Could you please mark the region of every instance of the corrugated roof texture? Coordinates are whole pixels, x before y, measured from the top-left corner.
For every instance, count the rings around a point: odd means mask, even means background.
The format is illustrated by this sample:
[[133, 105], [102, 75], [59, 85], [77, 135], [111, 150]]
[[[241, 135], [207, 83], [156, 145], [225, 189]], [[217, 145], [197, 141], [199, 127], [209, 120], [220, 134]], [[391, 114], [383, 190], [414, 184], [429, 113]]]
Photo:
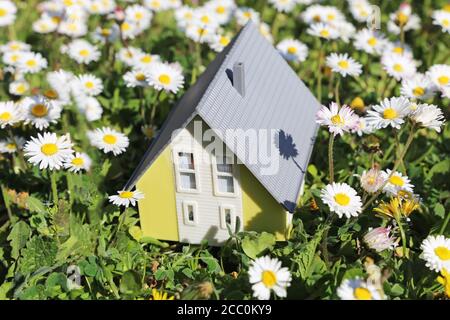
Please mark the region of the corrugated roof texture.
[[[254, 152], [247, 143], [234, 144], [235, 140], [227, 135], [223, 137], [224, 142], [249, 169], [274, 197], [291, 212], [296, 203], [304, 173], [309, 160], [317, 130], [315, 115], [320, 105], [312, 94], [287, 63], [266, 39], [262, 36], [254, 25], [250, 23], [244, 29], [222, 65], [197, 108], [199, 114], [211, 128], [217, 130], [219, 135], [227, 129], [232, 129], [278, 131], [279, 135], [266, 139], [272, 148], [277, 148], [278, 154], [279, 170], [273, 174], [264, 174], [263, 169], [269, 165], [258, 162], [249, 163], [249, 152]], [[234, 88], [227, 73], [232, 70], [234, 62], [243, 62], [245, 70], [245, 97], [241, 96]]]

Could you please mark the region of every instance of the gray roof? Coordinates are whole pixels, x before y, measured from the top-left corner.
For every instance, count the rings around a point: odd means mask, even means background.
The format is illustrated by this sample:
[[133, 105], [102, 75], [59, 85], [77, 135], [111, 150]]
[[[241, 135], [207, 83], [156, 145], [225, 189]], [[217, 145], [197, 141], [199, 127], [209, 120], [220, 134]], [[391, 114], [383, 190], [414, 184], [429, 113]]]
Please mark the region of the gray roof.
[[[251, 22], [244, 27], [227, 47], [220, 53], [201, 76], [196, 84], [188, 90], [169, 115], [158, 136], [154, 139], [145, 155], [126, 185], [126, 189], [132, 188], [147, 169], [170, 142], [173, 131], [183, 128], [198, 114], [222, 139], [227, 146], [264, 186], [272, 196], [290, 212], [294, 210], [298, 197], [305, 170], [309, 161], [318, 127], [315, 121], [315, 116], [320, 104], [279, 53], [259, 32]], [[276, 147], [277, 153], [278, 171], [269, 175], [263, 170], [269, 164], [251, 160], [248, 144], [232, 135], [223, 134], [227, 129], [258, 130], [277, 133], [266, 138], [268, 147]], [[229, 74], [237, 61], [244, 65], [245, 77], [245, 92], [243, 96], [234, 88]]]

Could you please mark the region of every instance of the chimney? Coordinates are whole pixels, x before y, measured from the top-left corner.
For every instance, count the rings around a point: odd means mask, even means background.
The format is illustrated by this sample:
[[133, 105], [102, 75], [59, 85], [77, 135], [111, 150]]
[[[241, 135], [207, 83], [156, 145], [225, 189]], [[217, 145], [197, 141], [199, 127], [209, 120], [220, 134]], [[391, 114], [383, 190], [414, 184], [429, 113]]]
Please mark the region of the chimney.
[[235, 62], [233, 66], [233, 84], [234, 88], [238, 91], [241, 96], [244, 97], [245, 95], [245, 78], [244, 74], [245, 72], [244, 67], [244, 63], [242, 62]]

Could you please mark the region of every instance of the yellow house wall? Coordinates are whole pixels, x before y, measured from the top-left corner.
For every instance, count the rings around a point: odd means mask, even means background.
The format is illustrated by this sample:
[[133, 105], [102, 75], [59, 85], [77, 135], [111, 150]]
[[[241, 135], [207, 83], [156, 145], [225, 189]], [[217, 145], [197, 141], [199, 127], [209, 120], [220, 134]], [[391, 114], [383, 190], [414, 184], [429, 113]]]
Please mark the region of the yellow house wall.
[[166, 148], [144, 174], [137, 183], [137, 189], [145, 192], [145, 198], [138, 202], [141, 227], [144, 236], [153, 237], [162, 240], [166, 240], [179, 241], [176, 207], [175, 196], [175, 182], [170, 148]]
[[281, 241], [286, 240], [287, 224], [287, 215], [285, 210], [268, 192], [254, 176], [244, 165], [240, 165], [240, 169], [243, 209], [243, 220], [244, 230], [249, 231], [256, 231], [260, 232], [264, 231], [275, 234], [276, 238]]

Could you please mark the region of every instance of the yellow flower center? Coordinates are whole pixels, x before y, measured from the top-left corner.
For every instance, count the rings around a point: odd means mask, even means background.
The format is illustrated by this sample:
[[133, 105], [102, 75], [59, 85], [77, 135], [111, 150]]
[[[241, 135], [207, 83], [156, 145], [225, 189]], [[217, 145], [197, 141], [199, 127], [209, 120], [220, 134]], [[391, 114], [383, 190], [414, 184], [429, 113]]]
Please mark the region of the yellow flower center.
[[225, 46], [229, 44], [230, 40], [229, 38], [225, 37], [222, 36], [219, 41], [222, 46]]
[[403, 66], [400, 64], [397, 63], [393, 65], [393, 69], [397, 72], [402, 72], [403, 70]]
[[331, 117], [331, 120], [334, 125], [340, 125], [344, 123], [343, 119], [339, 116], [341, 115], [335, 115]]
[[363, 109], [365, 105], [364, 106], [364, 102], [362, 98], [358, 97], [357, 97], [353, 99], [350, 105], [352, 108], [359, 109]]
[[413, 89], [413, 95], [418, 97], [424, 95], [425, 91], [424, 88], [420, 87], [417, 87]]
[[16, 89], [17, 93], [22, 94], [26, 91], [26, 86], [23, 84], [19, 84]]
[[6, 16], [7, 12], [5, 9], [1, 8], [0, 9], [0, 17], [2, 17]]
[[329, 37], [329, 31], [326, 29], [324, 29], [320, 31], [320, 36], [324, 37], [325, 38]]
[[396, 118], [397, 117], [397, 113], [395, 109], [392, 108], [388, 108], [383, 111], [383, 118], [386, 119], [391, 120]]
[[71, 0], [63, 0], [64, 5], [69, 6], [75, 5], [73, 4], [75, 3]]
[[367, 42], [370, 46], [374, 47], [377, 43], [377, 39], [375, 37], [371, 37]]
[[376, 180], [375, 179], [374, 177], [370, 177], [367, 179], [367, 183], [370, 185], [374, 185]]
[[359, 287], [355, 289], [354, 290], [354, 297], [358, 300], [370, 300], [372, 299], [372, 295], [368, 289]]
[[206, 16], [202, 16], [200, 20], [201, 20], [201, 22], [206, 24], [210, 22], [210, 21], [209, 17], [205, 15]]
[[349, 68], [349, 64], [348, 61], [344, 60], [342, 60], [338, 62], [338, 66], [342, 68], [343, 69], [347, 69]]
[[107, 28], [102, 28], [100, 31], [101, 35], [105, 36], [105, 37], [110, 35], [111, 34], [111, 30]]
[[393, 50], [393, 52], [398, 54], [402, 54], [404, 50], [402, 47], [394, 47]]
[[152, 1], [151, 4], [152, 7], [159, 8], [161, 4], [160, 3], [159, 1]]
[[333, 14], [328, 14], [327, 17], [328, 20], [330, 21], [334, 20], [336, 16]]
[[244, 12], [243, 15], [247, 18], [251, 18], [251, 13], [249, 12]]
[[16, 43], [12, 43], [14, 44], [10, 44], [9, 47], [11, 50], [16, 51], [14, 50], [18, 50], [20, 49], [20, 45]]
[[124, 21], [121, 25], [121, 29], [122, 31], [126, 31], [130, 30], [131, 27], [129, 23], [125, 22]]
[[51, 17], [51, 19], [54, 23], [59, 24], [61, 22], [61, 18], [56, 16], [52, 16], [54, 17]]
[[34, 60], [31, 59], [26, 61], [26, 65], [30, 67], [35, 67], [37, 64], [38, 63]]
[[7, 112], [4, 112], [0, 114], [0, 120], [3, 121], [9, 121], [12, 117], [11, 113]]
[[137, 75], [136, 73], [135, 79], [138, 81], [144, 81], [145, 79], [145, 75], [142, 73], [138, 73]]
[[89, 89], [95, 88], [94, 87], [94, 83], [92, 81], [88, 81], [85, 83], [85, 87]]
[[287, 51], [289, 54], [293, 54], [297, 53], [297, 48], [292, 46], [290, 47], [288, 47]]
[[268, 288], [272, 288], [276, 283], [276, 276], [274, 272], [269, 270], [266, 270], [262, 272], [262, 283]]
[[321, 19], [320, 15], [315, 15], [313, 18], [314, 21], [316, 22], [320, 22], [321, 20]]
[[133, 197], [134, 193], [130, 191], [122, 191], [119, 195], [119, 197], [124, 199], [128, 199]]
[[84, 162], [83, 158], [79, 157], [72, 159], [71, 163], [76, 166], [81, 166], [85, 163]]
[[442, 25], [445, 27], [449, 27], [450, 25], [450, 20], [446, 19], [443, 19], [442, 21]]
[[166, 85], [170, 84], [171, 80], [170, 76], [166, 74], [161, 74], [163, 75], [160, 75], [158, 79], [161, 83]]
[[223, 14], [225, 11], [226, 10], [224, 6], [218, 6], [216, 9], [216, 13], [221, 14]]
[[43, 104], [35, 104], [31, 109], [31, 113], [36, 117], [43, 117], [47, 115], [48, 113], [48, 107]]
[[135, 19], [137, 20], [141, 20], [144, 16], [142, 12], [136, 12], [135, 15]]
[[107, 135], [104, 135], [103, 140], [105, 143], [110, 144], [111, 144], [111, 145], [116, 143], [117, 141], [117, 137], [113, 135], [109, 134], [105, 134]]
[[56, 91], [49, 89], [44, 92], [44, 96], [45, 96], [50, 99], [57, 99], [58, 97], [58, 95]]
[[409, 19], [408, 15], [405, 14], [401, 12], [400, 11], [397, 15], [397, 20], [400, 26], [401, 26], [405, 25], [408, 21]]
[[450, 4], [446, 4], [443, 6], [443, 10], [447, 12], [450, 12]]
[[140, 60], [141, 62], [146, 63], [151, 63], [152, 61], [152, 57], [148, 55], [143, 56]]
[[450, 80], [450, 78], [446, 76], [440, 76], [438, 79], [439, 84], [444, 85], [448, 84]]
[[51, 156], [57, 153], [58, 151], [58, 147], [56, 144], [52, 143], [48, 143], [41, 146], [41, 151], [44, 155], [49, 156]]
[[11, 61], [13, 62], [17, 62], [20, 56], [17, 54], [15, 54], [11, 56]]
[[89, 54], [89, 50], [85, 49], [83, 49], [79, 51], [79, 54], [83, 57], [87, 57]]
[[441, 246], [434, 249], [435, 254], [440, 258], [440, 259], [445, 261], [450, 260], [450, 250], [447, 248], [443, 246]]
[[335, 202], [342, 206], [347, 206], [350, 202], [350, 197], [347, 195], [343, 193], [337, 193], [334, 197]]
[[13, 143], [8, 143], [6, 146], [7, 149], [10, 150], [16, 150], [16, 145]]
[[390, 177], [389, 180], [390, 183], [396, 186], [399, 186], [400, 187], [404, 185], [404, 181], [403, 180], [400, 176], [394, 175]]

